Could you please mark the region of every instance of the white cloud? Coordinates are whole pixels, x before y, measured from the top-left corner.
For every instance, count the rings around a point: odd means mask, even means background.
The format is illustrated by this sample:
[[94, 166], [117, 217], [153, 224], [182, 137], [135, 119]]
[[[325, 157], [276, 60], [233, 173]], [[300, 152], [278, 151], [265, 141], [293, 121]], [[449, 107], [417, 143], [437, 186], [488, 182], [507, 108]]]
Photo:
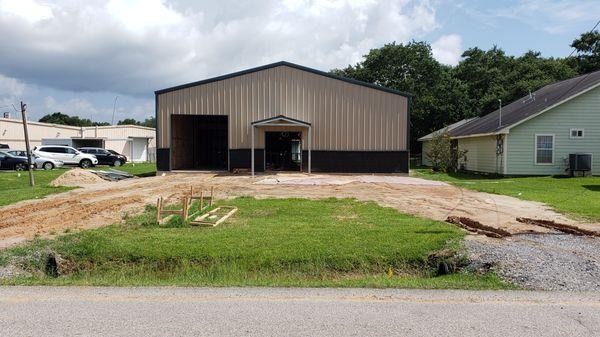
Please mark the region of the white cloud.
[[[113, 101], [105, 101], [100, 104], [95, 104], [87, 99], [77, 98], [62, 100], [58, 100], [52, 96], [45, 96], [42, 104], [38, 107], [44, 110], [43, 112], [37, 111], [31, 111], [41, 116], [47, 113], [60, 112], [70, 115], [76, 115], [84, 118], [88, 118], [94, 121], [111, 121], [113, 110]], [[127, 107], [117, 101], [115, 113], [115, 122], [127, 118], [132, 118], [143, 121], [145, 119], [154, 116], [154, 100], [142, 100], [139, 102], [135, 102], [130, 108], [128, 104]]]
[[84, 99], [76, 98], [72, 99], [62, 102], [58, 102], [55, 98], [51, 96], [44, 97], [44, 106], [48, 112], [62, 112], [71, 115], [77, 115], [88, 118], [93, 115], [97, 115], [100, 111], [90, 102]]
[[184, 20], [181, 14], [165, 4], [160, 0], [132, 0], [128, 1], [118, 0], [110, 0], [106, 7], [108, 14], [130, 31], [142, 34], [152, 29], [163, 27], [169, 27], [177, 24], [181, 24]]
[[24, 83], [14, 78], [11, 78], [0, 74], [0, 97], [18, 97], [22, 95], [26, 87]]
[[12, 46], [0, 58], [0, 72], [29, 83], [61, 90], [80, 92], [116, 92], [128, 95], [150, 95], [156, 89], [281, 60], [286, 60], [326, 70], [356, 62], [371, 49], [392, 41], [403, 42], [420, 38], [437, 27], [434, 8], [426, 1], [418, 2], [407, 0], [342, 0], [328, 1], [288, 0], [281, 2], [272, 0], [241, 2], [234, 0], [224, 0], [216, 2], [142, 0], [132, 1], [94, 1], [56, 0], [47, 5], [31, 0], [25, 0], [29, 7], [38, 8], [37, 23], [33, 24], [14, 17], [14, 11], [0, 7], [0, 28], [3, 38], [3, 44]]
[[433, 56], [441, 63], [454, 66], [458, 64], [461, 58], [463, 52], [462, 45], [462, 39], [459, 35], [455, 34], [451, 34], [442, 36], [431, 44]]
[[516, 5], [503, 6], [492, 13], [490, 15], [502, 18], [508, 18], [520, 21], [533, 27], [552, 34], [565, 32], [576, 23], [582, 21], [596, 21], [600, 15], [600, 5], [597, 0], [519, 0]]
[[52, 9], [48, 6], [32, 0], [0, 0], [0, 11], [9, 15], [14, 16], [26, 21], [31, 24], [43, 20], [52, 18]]

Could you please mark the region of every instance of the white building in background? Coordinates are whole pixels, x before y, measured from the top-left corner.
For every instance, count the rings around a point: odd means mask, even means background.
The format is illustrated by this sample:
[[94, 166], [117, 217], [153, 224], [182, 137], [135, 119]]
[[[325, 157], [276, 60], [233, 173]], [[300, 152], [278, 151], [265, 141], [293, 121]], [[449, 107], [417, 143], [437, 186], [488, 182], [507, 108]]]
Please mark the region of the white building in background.
[[[79, 127], [28, 121], [28, 129], [31, 148], [40, 145], [65, 145], [77, 148], [84, 147], [98, 147], [113, 150], [126, 156], [128, 161], [137, 162], [155, 161], [156, 144], [154, 128], [132, 125], [97, 126], [91, 127]], [[0, 118], [0, 144], [7, 145], [10, 149], [25, 150], [23, 123], [20, 119]]]

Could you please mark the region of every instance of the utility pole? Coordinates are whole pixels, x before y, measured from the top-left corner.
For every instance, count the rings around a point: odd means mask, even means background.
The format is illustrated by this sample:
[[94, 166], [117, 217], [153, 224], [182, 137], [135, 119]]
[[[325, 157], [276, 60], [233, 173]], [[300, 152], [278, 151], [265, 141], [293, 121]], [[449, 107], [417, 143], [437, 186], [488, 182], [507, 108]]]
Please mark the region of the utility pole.
[[114, 100], [113, 108], [113, 112], [112, 116], [111, 125], [114, 125], [115, 113], [116, 109], [116, 105], [118, 97], [117, 95]]
[[502, 100], [500, 99], [498, 99], [499, 103], [499, 125], [497, 126], [501, 127], [502, 125]]
[[35, 183], [32, 168], [32, 164], [30, 146], [29, 138], [28, 133], [28, 128], [26, 114], [26, 110], [27, 106], [21, 100], [21, 111], [23, 124], [27, 155], [28, 166], [29, 178], [30, 186], [35, 186]]

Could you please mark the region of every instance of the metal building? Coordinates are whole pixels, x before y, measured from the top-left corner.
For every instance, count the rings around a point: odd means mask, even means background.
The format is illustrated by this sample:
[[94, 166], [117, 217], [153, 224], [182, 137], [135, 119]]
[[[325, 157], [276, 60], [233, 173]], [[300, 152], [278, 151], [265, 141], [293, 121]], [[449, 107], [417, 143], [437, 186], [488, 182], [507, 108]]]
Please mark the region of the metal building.
[[409, 160], [409, 124], [410, 94], [346, 78], [287, 62], [279, 62], [264, 66], [205, 80], [156, 91], [157, 137], [157, 163], [159, 171], [215, 169], [248, 169], [254, 171], [272, 170], [338, 172], [408, 172]]
[[[155, 161], [155, 152], [156, 148], [155, 137], [155, 129], [136, 125], [119, 125], [83, 127], [28, 121], [28, 129], [31, 147], [42, 145], [63, 145], [75, 147], [99, 147], [113, 150], [126, 156], [128, 161], [137, 162]], [[0, 118], [0, 144], [6, 145], [12, 150], [26, 150], [22, 119]]]

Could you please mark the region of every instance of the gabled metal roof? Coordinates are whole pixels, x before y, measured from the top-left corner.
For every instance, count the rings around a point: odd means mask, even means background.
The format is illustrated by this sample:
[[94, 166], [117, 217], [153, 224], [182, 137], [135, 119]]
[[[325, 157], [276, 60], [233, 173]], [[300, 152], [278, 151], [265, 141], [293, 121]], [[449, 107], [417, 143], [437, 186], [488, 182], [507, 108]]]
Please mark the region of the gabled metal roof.
[[285, 66], [301, 70], [334, 79], [361, 86], [369, 87], [370, 88], [407, 97], [413, 96], [409, 93], [361, 81], [335, 75], [330, 73], [307, 67], [285, 61], [281, 61], [279, 62], [273, 63], [262, 66], [249, 69], [224, 75], [203, 80], [154, 91], [156, 95], [209, 83], [243, 75], [276, 67]]
[[279, 121], [283, 121], [287, 122], [291, 125], [296, 125], [311, 126], [311, 123], [310, 123], [296, 119], [290, 118], [283, 115], [279, 115], [277, 116], [261, 120], [258, 120], [251, 123], [251, 125], [268, 125], [272, 122]]
[[501, 124], [500, 121], [500, 109], [454, 129], [449, 132], [451, 136], [456, 138], [469, 137], [507, 133], [510, 128], [538, 115], [596, 87], [600, 86], [600, 70], [573, 78], [555, 83], [545, 86], [529, 95], [521, 98], [507, 105], [502, 107]]

